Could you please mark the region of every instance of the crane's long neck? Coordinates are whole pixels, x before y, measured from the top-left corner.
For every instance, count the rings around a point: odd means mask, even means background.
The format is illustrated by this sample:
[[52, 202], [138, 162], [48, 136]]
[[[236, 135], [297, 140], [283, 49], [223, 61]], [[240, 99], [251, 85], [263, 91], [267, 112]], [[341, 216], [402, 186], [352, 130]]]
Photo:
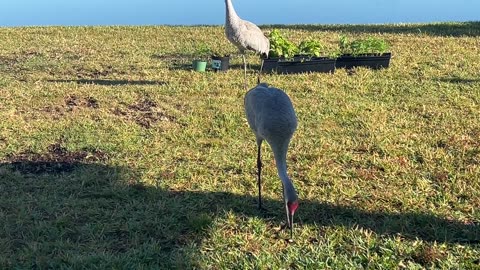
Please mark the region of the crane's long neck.
[[288, 141], [285, 145], [281, 146], [274, 147], [272, 146], [274, 154], [277, 170], [279, 176], [283, 184], [285, 197], [287, 201], [293, 202], [297, 200], [297, 194], [293, 184], [288, 175], [287, 170], [286, 155], [288, 147]]
[[235, 11], [235, 10], [231, 1], [232, 0], [225, 0], [226, 10], [226, 19], [227, 23], [231, 23], [238, 20], [239, 18]]

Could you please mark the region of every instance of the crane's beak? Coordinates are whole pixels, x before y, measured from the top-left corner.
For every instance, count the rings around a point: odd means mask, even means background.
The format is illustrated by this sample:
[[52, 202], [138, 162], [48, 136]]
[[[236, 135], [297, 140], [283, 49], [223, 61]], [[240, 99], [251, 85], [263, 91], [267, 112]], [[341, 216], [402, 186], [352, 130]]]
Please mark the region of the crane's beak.
[[290, 229], [290, 240], [292, 240], [293, 236], [293, 220], [294, 214], [298, 207], [298, 201], [294, 201], [294, 202], [286, 204], [287, 222], [288, 225]]

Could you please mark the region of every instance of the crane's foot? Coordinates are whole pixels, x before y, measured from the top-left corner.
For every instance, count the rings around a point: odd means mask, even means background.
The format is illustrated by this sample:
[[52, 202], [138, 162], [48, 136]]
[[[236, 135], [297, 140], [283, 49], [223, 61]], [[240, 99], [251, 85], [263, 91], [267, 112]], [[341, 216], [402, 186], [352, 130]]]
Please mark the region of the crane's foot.
[[283, 221], [280, 225], [280, 230], [290, 229], [289, 228], [288, 223], [283, 223]]
[[278, 236], [280, 237], [280, 232], [288, 230], [289, 237], [285, 238], [282, 237], [285, 241], [289, 243], [293, 243], [294, 241], [291, 235], [290, 226], [289, 228], [288, 223], [284, 223], [282, 222], [279, 227], [278, 227], [274, 229]]

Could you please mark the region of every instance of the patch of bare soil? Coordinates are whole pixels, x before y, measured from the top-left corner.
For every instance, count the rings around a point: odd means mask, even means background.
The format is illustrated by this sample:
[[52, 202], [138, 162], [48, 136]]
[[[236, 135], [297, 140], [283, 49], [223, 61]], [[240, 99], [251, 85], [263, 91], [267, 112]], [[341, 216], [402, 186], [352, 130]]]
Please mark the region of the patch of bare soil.
[[47, 106], [42, 109], [41, 110], [41, 111], [49, 114], [52, 118], [52, 119], [57, 120], [64, 116], [65, 114], [65, 108], [64, 108], [60, 106]]
[[117, 107], [113, 112], [116, 115], [124, 117], [134, 121], [139, 125], [144, 128], [150, 128], [156, 123], [162, 121], [173, 122], [177, 119], [173, 116], [169, 115], [164, 111], [160, 108], [156, 102], [147, 98], [143, 98], [145, 99], [140, 100], [133, 104], [128, 105], [124, 104], [126, 108]]
[[0, 56], [0, 65], [3, 66], [11, 67], [17, 63], [17, 61], [14, 57], [8, 56]]
[[65, 103], [66, 107], [70, 110], [73, 110], [74, 107], [83, 107], [96, 109], [99, 108], [99, 104], [97, 100], [95, 98], [91, 97], [78, 97], [74, 95], [69, 96], [65, 98]]
[[50, 114], [53, 119], [58, 119], [65, 115], [66, 112], [71, 112], [78, 108], [98, 109], [100, 106], [98, 100], [93, 97], [79, 97], [75, 95], [71, 95], [64, 98], [64, 104], [58, 105], [48, 105], [41, 109], [42, 112]]
[[419, 248], [412, 257], [412, 258], [415, 262], [420, 264], [425, 267], [427, 267], [432, 264], [436, 261], [443, 260], [446, 256], [446, 255], [432, 247], [426, 246], [422, 246], [424, 247]]
[[108, 156], [104, 152], [97, 150], [91, 151], [83, 150], [70, 152], [59, 143], [49, 145], [47, 153], [40, 154], [27, 151], [19, 154], [9, 156], [6, 161], [12, 165], [14, 170], [18, 171], [23, 174], [34, 174], [38, 175], [47, 173], [52, 174], [56, 174], [74, 171], [76, 166], [83, 163], [91, 163], [106, 160]]
[[14, 53], [10, 55], [4, 55], [0, 56], [0, 63], [3, 64], [8, 64], [6, 65], [12, 66], [20, 63], [32, 58], [44, 56], [42, 53], [31, 50], [29, 51], [24, 51], [16, 53]]

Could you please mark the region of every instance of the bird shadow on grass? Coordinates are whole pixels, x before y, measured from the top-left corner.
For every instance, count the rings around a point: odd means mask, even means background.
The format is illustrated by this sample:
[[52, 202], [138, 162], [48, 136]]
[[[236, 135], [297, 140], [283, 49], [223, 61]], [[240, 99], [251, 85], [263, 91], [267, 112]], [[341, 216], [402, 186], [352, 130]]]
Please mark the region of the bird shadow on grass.
[[196, 56], [195, 55], [194, 53], [166, 53], [164, 54], [154, 54], [150, 56], [151, 58], [156, 60], [171, 61], [185, 60], [192, 59]]
[[[223, 217], [228, 212], [247, 217], [265, 218], [273, 222], [283, 223], [282, 202], [270, 199], [264, 199], [265, 206], [279, 210], [266, 216], [256, 209], [256, 196], [240, 195], [224, 192], [174, 191], [147, 186], [138, 181], [139, 173], [129, 168], [118, 166], [102, 165], [108, 158], [105, 153], [88, 151], [69, 152], [56, 144], [44, 155], [25, 153], [8, 156], [0, 165], [0, 189], [4, 195], [0, 199], [0, 228], [0, 259], [0, 268], [13, 265], [20, 267], [53, 268], [73, 264], [81, 268], [121, 268], [125, 265], [142, 265], [146, 267], [173, 268], [188, 268], [195, 264], [198, 254], [192, 244], [199, 243], [206, 238], [215, 218]], [[419, 239], [430, 242], [459, 243], [466, 245], [477, 245], [480, 240], [480, 227], [476, 224], [467, 224], [426, 213], [403, 213], [373, 212], [316, 201], [302, 201], [297, 216], [297, 224], [302, 225], [358, 227], [367, 229], [381, 235], [394, 236], [400, 235], [407, 239]], [[166, 171], [161, 177], [171, 177]]]
[[169, 70], [172, 71], [177, 70], [181, 70], [186, 71], [193, 70], [193, 67], [192, 62], [172, 62], [168, 67]]
[[329, 31], [359, 34], [364, 33], [377, 33], [400, 34], [425, 34], [431, 36], [466, 36], [475, 37], [480, 36], [480, 21], [471, 21], [473, 22], [454, 23], [456, 24], [448, 23], [444, 23], [440, 24], [436, 23], [424, 24], [366, 24], [335, 25], [333, 24], [319, 25], [265, 25], [264, 27], [280, 29], [300, 30], [311, 31]]
[[150, 56], [154, 60], [165, 62], [165, 64], [168, 68], [170, 70], [192, 70], [192, 63], [195, 57], [196, 56], [192, 53], [172, 53], [168, 54], [154, 54]]
[[467, 78], [453, 77], [450, 77], [446, 78], [439, 78], [438, 80], [442, 82], [457, 84], [473, 84], [480, 83], [480, 78]]
[[[193, 62], [172, 62], [169, 66], [169, 70], [193, 70], [192, 63]], [[259, 68], [260, 70], [260, 65], [258, 64], [248, 64], [247, 67], [247, 72], [251, 72], [253, 71], [258, 72]], [[231, 70], [236, 69], [243, 70], [244, 68], [243, 64], [230, 64], [228, 69]], [[210, 72], [216, 72], [213, 70], [209, 67], [207, 67], [207, 71]]]
[[[260, 64], [252, 64], [248, 63], [247, 66], [247, 72], [251, 70], [254, 70], [258, 72], [261, 66]], [[239, 64], [232, 64], [228, 67], [231, 69], [244, 69], [243, 63]]]
[[168, 84], [167, 82], [163, 81], [141, 80], [121, 80], [99, 79], [61, 79], [59, 80], [47, 80], [47, 82], [62, 83], [68, 83], [87, 84], [109, 86], [135, 85], [164, 85]]
[[[166, 62], [169, 70], [193, 70], [192, 64], [194, 59], [199, 58], [192, 54], [155, 54], [151, 56], [152, 59], [159, 60]], [[233, 52], [230, 56], [230, 60], [229, 69], [244, 69], [243, 63], [237, 64], [232, 64], [232, 59], [237, 58], [241, 59], [241, 55], [233, 54]], [[247, 63], [247, 69], [260, 70], [260, 64], [255, 64]], [[210, 67], [208, 66], [210, 63], [210, 56], [203, 59], [207, 61], [207, 70], [210, 71]]]

